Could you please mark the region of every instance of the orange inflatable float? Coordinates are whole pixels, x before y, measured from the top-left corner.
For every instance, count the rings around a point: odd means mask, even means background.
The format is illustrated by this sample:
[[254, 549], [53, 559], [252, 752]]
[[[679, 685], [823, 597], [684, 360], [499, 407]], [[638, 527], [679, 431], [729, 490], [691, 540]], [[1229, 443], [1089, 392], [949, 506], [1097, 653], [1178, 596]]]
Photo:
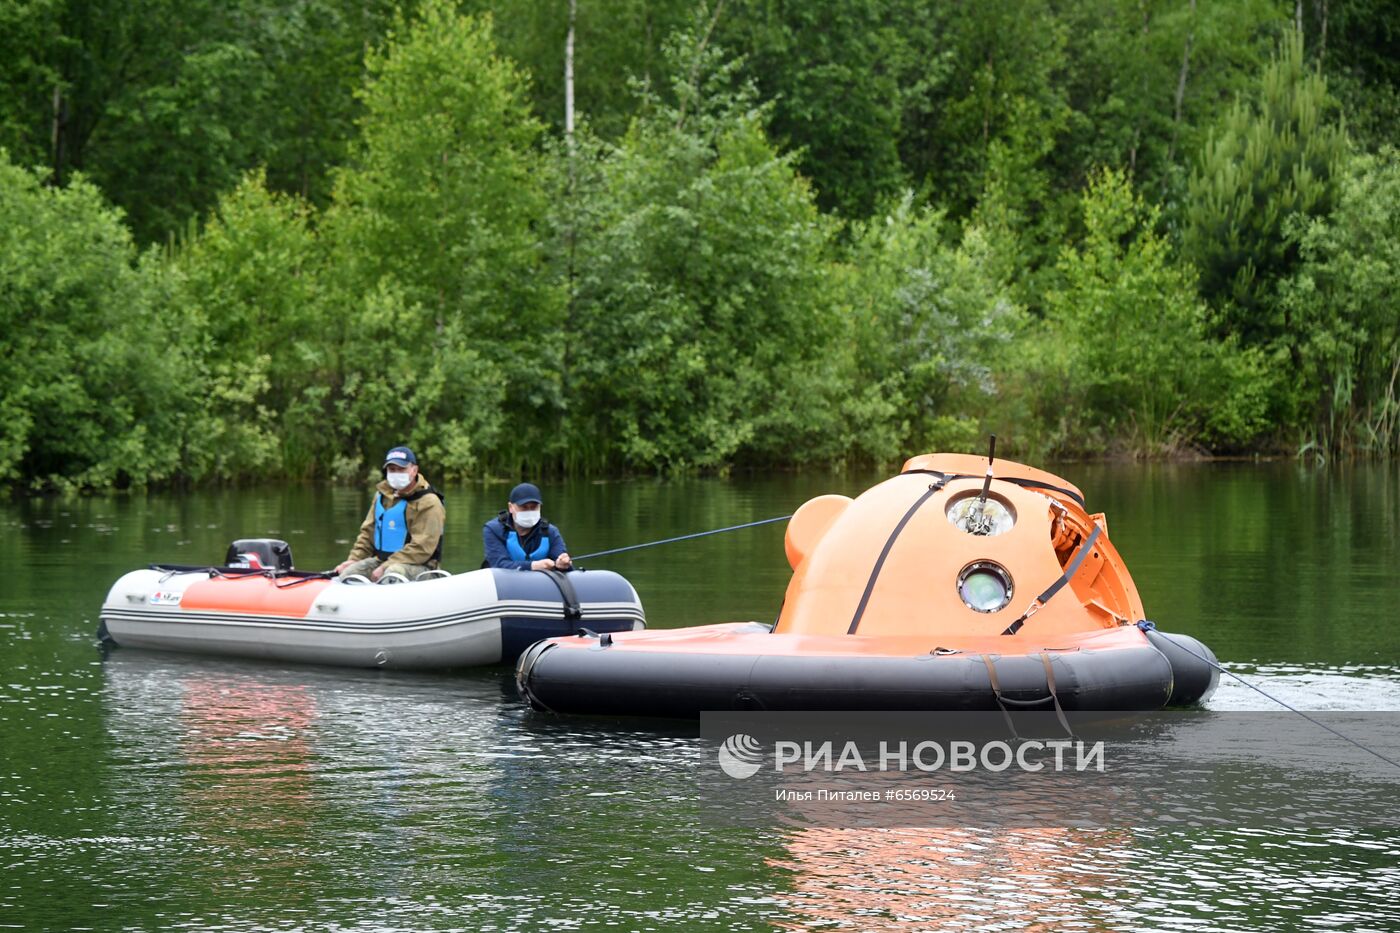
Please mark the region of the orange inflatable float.
[[704, 710], [899, 709], [995, 710], [999, 707], [1093, 710], [1146, 710], [1200, 702], [1215, 688], [1218, 675], [1210, 649], [1186, 635], [1165, 636], [1146, 622], [1136, 587], [1108, 536], [1105, 516], [1087, 512], [1082, 493], [1062, 478], [1021, 464], [972, 455], [930, 454], [910, 459], [899, 474], [855, 498], [827, 494], [804, 503], [789, 522], [784, 545], [793, 573], [777, 624], [741, 623], [549, 639], [532, 646], [520, 657], [516, 679], [522, 695], [536, 708], [575, 712], [693, 716]]

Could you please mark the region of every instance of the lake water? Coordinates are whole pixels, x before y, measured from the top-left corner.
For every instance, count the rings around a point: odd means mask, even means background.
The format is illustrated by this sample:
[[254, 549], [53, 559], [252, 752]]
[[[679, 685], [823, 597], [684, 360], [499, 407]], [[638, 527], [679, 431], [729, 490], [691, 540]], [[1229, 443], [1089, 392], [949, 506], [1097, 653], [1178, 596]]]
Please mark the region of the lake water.
[[[1400, 929], [1400, 832], [1358, 829], [816, 830], [786, 825], [721, 829], [700, 814], [690, 778], [699, 733], [687, 723], [558, 718], [525, 709], [505, 669], [427, 675], [258, 664], [118, 650], [103, 658], [93, 636], [102, 597], [120, 573], [151, 561], [208, 564], [236, 537], [275, 536], [291, 541], [299, 568], [327, 568], [343, 558], [369, 500], [361, 489], [290, 488], [21, 501], [4, 506], [0, 614], [0, 928], [263, 930], [767, 930], [1087, 930]], [[1301, 709], [1400, 710], [1400, 468], [1394, 465], [1317, 470], [1289, 464], [1063, 466], [1060, 471], [1084, 490], [1092, 510], [1103, 511], [1152, 617], [1164, 628], [1202, 637], [1232, 669]], [[816, 493], [857, 493], [879, 477], [804, 475], [757, 479], [564, 483], [547, 486], [545, 514], [562, 528], [575, 554], [787, 513]], [[599, 560], [634, 581], [653, 628], [774, 617], [788, 576], [779, 524]], [[480, 562], [480, 524], [503, 506], [506, 486], [449, 488], [448, 569], [466, 570]], [[1269, 709], [1264, 698], [1226, 679], [1210, 704], [1219, 709]]]

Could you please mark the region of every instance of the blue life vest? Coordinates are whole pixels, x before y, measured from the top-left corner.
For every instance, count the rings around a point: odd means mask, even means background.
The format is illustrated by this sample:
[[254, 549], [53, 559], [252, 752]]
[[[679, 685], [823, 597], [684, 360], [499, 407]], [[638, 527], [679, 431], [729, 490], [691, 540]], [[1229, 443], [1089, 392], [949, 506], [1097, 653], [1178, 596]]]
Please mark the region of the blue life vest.
[[520, 542], [517, 532], [513, 529], [508, 532], [505, 542], [507, 550], [512, 559], [518, 561], [532, 561], [547, 558], [550, 548], [550, 541], [546, 526], [541, 535], [539, 543], [533, 552], [527, 554]]
[[374, 538], [375, 555], [382, 561], [403, 548], [410, 539], [406, 517], [407, 501], [400, 498], [391, 508], [385, 509], [382, 496], [376, 492], [374, 502], [375, 519]]

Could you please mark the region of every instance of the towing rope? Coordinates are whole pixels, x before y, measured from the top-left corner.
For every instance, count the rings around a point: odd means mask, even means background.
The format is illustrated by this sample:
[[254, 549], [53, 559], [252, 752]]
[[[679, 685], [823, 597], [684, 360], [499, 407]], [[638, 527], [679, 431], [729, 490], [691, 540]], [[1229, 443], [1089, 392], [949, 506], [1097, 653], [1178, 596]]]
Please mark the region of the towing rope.
[[724, 527], [645, 543], [599, 551], [573, 558], [574, 562], [667, 544], [732, 531], [789, 520], [792, 514]]
[[1138, 628], [1144, 632], [1153, 631], [1176, 646], [1274, 702], [1308, 721], [1393, 766], [1400, 770], [1400, 763], [1380, 753], [1332, 727], [1310, 716], [1271, 694], [1213, 660], [1196, 652], [1156, 627], [1155, 623], [1147, 620], [1141, 620], [1136, 623]]

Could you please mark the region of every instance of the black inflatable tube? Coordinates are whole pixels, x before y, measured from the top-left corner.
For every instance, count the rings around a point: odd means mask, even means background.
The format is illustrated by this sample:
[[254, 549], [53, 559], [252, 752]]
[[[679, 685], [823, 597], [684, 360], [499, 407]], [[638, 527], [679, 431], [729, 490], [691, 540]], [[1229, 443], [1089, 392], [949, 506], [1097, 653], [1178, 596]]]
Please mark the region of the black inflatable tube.
[[[761, 710], [995, 710], [999, 707], [982, 654], [907, 657], [751, 655], [627, 651], [624, 643], [581, 651], [542, 641], [523, 652], [517, 668], [517, 685], [523, 697], [535, 708], [561, 712], [691, 718], [703, 711]], [[1151, 642], [1134, 648], [1047, 653], [1054, 670], [1055, 691], [1064, 710], [1151, 711], [1200, 699], [1211, 685], [1185, 664], [1179, 679], [1176, 662]], [[1042, 655], [991, 655], [1002, 695], [1018, 708], [1053, 709]]]
[[1166, 706], [1188, 706], [1200, 703], [1216, 689], [1219, 679], [1219, 670], [1216, 656], [1205, 644], [1192, 636], [1166, 633], [1149, 628], [1144, 632], [1150, 644], [1166, 658], [1171, 665], [1173, 673], [1173, 687]]

